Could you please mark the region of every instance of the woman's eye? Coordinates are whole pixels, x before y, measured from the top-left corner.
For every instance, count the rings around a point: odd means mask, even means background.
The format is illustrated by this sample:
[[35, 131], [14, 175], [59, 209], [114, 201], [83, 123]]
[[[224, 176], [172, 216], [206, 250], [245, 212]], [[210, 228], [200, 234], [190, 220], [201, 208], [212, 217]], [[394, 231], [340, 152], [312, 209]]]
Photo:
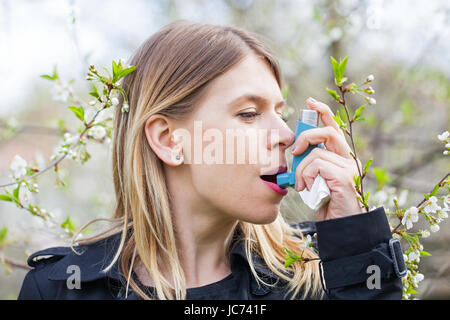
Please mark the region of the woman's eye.
[[250, 119], [252, 119], [262, 114], [259, 112], [245, 112], [243, 113], [237, 114], [241, 117], [247, 120]]

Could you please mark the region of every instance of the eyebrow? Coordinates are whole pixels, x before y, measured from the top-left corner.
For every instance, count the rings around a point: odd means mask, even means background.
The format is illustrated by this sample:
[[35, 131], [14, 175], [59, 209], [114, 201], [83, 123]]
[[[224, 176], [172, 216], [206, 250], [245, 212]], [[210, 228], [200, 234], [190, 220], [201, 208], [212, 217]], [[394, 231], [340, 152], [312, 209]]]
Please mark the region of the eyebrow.
[[[246, 101], [250, 101], [261, 105], [269, 105], [270, 101], [270, 100], [258, 95], [248, 93], [250, 94], [245, 94], [233, 100], [229, 103], [228, 104], [230, 107]], [[275, 109], [276, 108], [282, 107], [286, 105], [286, 101], [282, 100], [275, 105]]]

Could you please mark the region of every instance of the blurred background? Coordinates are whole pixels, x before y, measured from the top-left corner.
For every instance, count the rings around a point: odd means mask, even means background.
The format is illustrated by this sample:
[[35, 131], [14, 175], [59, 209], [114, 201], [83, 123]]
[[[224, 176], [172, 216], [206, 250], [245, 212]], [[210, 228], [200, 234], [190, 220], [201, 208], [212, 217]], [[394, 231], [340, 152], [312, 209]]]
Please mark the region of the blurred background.
[[[287, 122], [294, 131], [298, 109], [305, 107], [305, 99], [311, 96], [326, 103], [336, 112], [338, 107], [325, 90], [326, 86], [335, 90], [330, 55], [338, 60], [348, 56], [346, 75], [350, 82], [363, 83], [370, 73], [376, 78], [370, 85], [375, 91], [376, 105], [367, 106], [364, 115], [365, 121], [354, 124], [357, 153], [363, 163], [373, 156], [372, 166], [380, 169], [364, 178], [365, 188], [371, 192], [373, 206], [393, 207], [392, 197], [397, 197], [402, 207], [417, 205], [450, 168], [448, 158], [443, 155], [444, 146], [436, 137], [450, 128], [450, 3], [445, 0], [422, 1], [346, 0], [339, 1], [283, 0], [146, 0], [118, 1], [114, 0], [74, 1], [0, 0], [0, 85], [2, 98], [0, 102], [0, 186], [11, 182], [9, 167], [16, 153], [41, 170], [50, 164], [50, 157], [61, 138], [61, 127], [75, 135], [79, 122], [67, 108], [75, 95], [88, 102], [90, 85], [85, 79], [89, 64], [110, 68], [111, 60], [128, 59], [145, 39], [166, 24], [178, 19], [185, 19], [206, 23], [235, 25], [258, 33], [279, 59], [285, 84], [289, 87], [287, 99], [291, 112]], [[58, 166], [58, 175], [51, 169], [38, 177], [39, 192], [23, 200], [51, 211], [59, 225], [70, 219], [69, 229], [78, 228], [95, 217], [111, 217], [114, 200], [111, 167], [111, 143], [88, 142], [87, 149], [92, 157], [83, 165], [67, 157]], [[52, 226], [10, 202], [0, 201], [0, 274], [0, 299], [16, 299], [26, 270], [23, 265], [30, 253], [49, 246], [67, 244], [68, 238], [62, 236], [59, 226]], [[439, 232], [422, 241], [425, 248], [433, 256], [421, 258], [420, 266], [425, 278], [420, 284], [418, 299], [450, 299], [450, 227], [444, 221]], [[298, 194], [291, 190], [282, 203], [282, 214], [291, 222], [314, 219], [314, 215], [302, 202]], [[349, 106], [354, 110], [366, 101], [359, 95], [348, 95]], [[57, 83], [42, 79], [41, 74], [51, 74], [56, 65], [61, 81]], [[103, 228], [101, 223], [87, 232]], [[428, 227], [420, 222], [413, 228]], [[59, 178], [66, 185], [57, 184]]]

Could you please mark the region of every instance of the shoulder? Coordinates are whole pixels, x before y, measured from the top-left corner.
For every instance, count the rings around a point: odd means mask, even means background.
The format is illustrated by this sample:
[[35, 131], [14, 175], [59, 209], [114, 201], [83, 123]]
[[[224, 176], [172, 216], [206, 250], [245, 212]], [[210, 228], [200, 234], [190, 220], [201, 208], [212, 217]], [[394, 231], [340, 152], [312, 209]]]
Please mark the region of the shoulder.
[[80, 290], [76, 291], [68, 285], [69, 281], [78, 281], [84, 287], [92, 287], [92, 283], [98, 280], [109, 278], [120, 280], [120, 275], [117, 262], [107, 273], [103, 270], [110, 264], [117, 250], [120, 240], [120, 233], [108, 237], [87, 245], [70, 247], [66, 246], [52, 247], [32, 253], [27, 260], [27, 264], [34, 269], [28, 272], [24, 278], [18, 299], [56, 299], [63, 298], [69, 292], [69, 296], [74, 296], [86, 291]]

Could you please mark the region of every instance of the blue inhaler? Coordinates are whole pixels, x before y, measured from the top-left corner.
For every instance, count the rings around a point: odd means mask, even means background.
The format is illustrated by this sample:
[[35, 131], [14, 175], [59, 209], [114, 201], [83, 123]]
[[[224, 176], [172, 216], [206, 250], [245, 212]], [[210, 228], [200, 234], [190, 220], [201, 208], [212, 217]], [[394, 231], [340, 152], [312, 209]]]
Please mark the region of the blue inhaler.
[[[299, 164], [314, 148], [319, 147], [323, 147], [323, 143], [316, 145], [309, 145], [307, 149], [301, 154], [293, 156], [293, 161], [292, 166], [290, 172], [282, 173], [277, 175], [277, 184], [281, 187], [295, 187], [295, 173], [296, 169]], [[318, 127], [319, 120], [317, 111], [309, 109], [300, 109], [299, 120], [297, 120], [297, 124], [295, 136], [295, 140], [299, 136], [301, 132]]]

